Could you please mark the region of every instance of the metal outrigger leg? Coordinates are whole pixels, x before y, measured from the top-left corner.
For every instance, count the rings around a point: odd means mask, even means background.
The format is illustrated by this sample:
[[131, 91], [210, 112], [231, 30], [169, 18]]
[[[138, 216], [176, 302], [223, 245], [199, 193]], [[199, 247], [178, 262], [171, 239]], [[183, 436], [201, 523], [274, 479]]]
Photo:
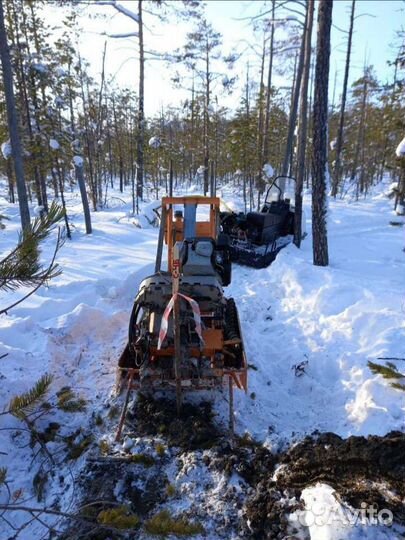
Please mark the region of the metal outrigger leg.
[[130, 370], [129, 369], [130, 373], [128, 378], [128, 382], [127, 389], [124, 404], [121, 414], [116, 434], [115, 439], [116, 442], [120, 442], [122, 430], [125, 422], [127, 410], [129, 402], [130, 393], [132, 388], [132, 382], [134, 375], [134, 369]]
[[231, 436], [235, 435], [234, 434], [234, 413], [233, 392], [233, 379], [230, 374], [228, 377], [229, 395], [229, 428]]

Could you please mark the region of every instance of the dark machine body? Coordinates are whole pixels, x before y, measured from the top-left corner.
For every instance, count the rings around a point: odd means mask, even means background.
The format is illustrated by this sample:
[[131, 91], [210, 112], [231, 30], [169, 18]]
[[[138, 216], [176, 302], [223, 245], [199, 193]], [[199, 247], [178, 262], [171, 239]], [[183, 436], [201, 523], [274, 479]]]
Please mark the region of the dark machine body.
[[[230, 251], [232, 261], [237, 263], [259, 268], [267, 267], [275, 258], [280, 249], [292, 241], [294, 233], [294, 207], [289, 198], [283, 197], [278, 181], [282, 178], [294, 179], [290, 177], [277, 177], [270, 186], [267, 191], [264, 204], [260, 212], [237, 213], [233, 212], [221, 212], [221, 219], [222, 231], [230, 237]], [[271, 196], [276, 194], [276, 200], [272, 200]]]

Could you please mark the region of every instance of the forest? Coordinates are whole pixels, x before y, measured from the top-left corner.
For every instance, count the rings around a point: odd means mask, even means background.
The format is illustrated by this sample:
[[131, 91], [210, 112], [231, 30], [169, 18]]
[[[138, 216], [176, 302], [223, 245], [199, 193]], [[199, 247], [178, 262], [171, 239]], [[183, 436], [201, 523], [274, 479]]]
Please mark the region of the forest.
[[[312, 32], [313, 19], [305, 26], [312, 4], [298, 8], [300, 18], [289, 20], [287, 7], [271, 3], [252, 22], [258, 42], [255, 48], [261, 68], [253, 73], [244, 62], [243, 54], [222, 55], [221, 34], [204, 17], [203, 7], [197, 2], [188, 1], [176, 3], [152, 2], [148, 17], [155, 17], [167, 25], [181, 17], [192, 21], [193, 29], [186, 35], [183, 49], [161, 55], [162, 69], [173, 69], [173, 85], [189, 84], [189, 96], [182, 102], [146, 118], [144, 111], [144, 64], [153, 52], [146, 51], [139, 32], [139, 80], [130, 88], [118, 88], [103, 69], [107, 46], [100, 53], [101, 72], [98, 80], [90, 74], [86, 60], [72, 45], [79, 30], [78, 19], [87, 6], [77, 1], [63, 7], [63, 19], [59, 37], [55, 40], [43, 10], [45, 2], [5, 2], [4, 18], [12, 53], [15, 89], [24, 151], [25, 178], [28, 198], [47, 211], [50, 199], [64, 199], [64, 192], [79, 180], [72, 170], [75, 156], [83, 157], [84, 179], [91, 209], [95, 211], [105, 205], [109, 187], [132, 192], [134, 212], [138, 211], [144, 188], [155, 193], [157, 199], [162, 189], [167, 191], [168, 175], [171, 170], [176, 183], [185, 185], [197, 180], [207, 194], [211, 180], [242, 186], [246, 208], [259, 208], [266, 180], [263, 175], [263, 165], [269, 162], [278, 173], [302, 176], [305, 185], [309, 187], [315, 59], [311, 49], [305, 50], [304, 30]], [[364, 65], [363, 74], [349, 85], [345, 76], [343, 88], [333, 88], [333, 99], [328, 112], [329, 153], [328, 160], [332, 178], [332, 195], [342, 197], [354, 186], [357, 197], [363, 196], [389, 170], [394, 181], [399, 179], [401, 169], [391, 149], [403, 134], [403, 70], [404, 62], [403, 35], [398, 30], [397, 45], [388, 61], [392, 68], [392, 80], [382, 83], [371, 65]], [[2, 106], [0, 126], [3, 152], [2, 171], [8, 180], [10, 203], [15, 201], [16, 181], [10, 158], [6, 109]], [[239, 85], [239, 106], [232, 112], [221, 105], [220, 94], [233, 91], [235, 72], [245, 73]], [[349, 71], [352, 37], [355, 21], [348, 19], [345, 74]], [[281, 70], [291, 86], [287, 90], [277, 88], [271, 80]], [[299, 142], [307, 141], [304, 156], [300, 155]], [[141, 3], [135, 12], [137, 22], [142, 20]], [[183, 83], [179, 75], [180, 67], [188, 71]], [[221, 59], [221, 73], [214, 71]], [[277, 25], [270, 22], [278, 16]]]
[[[405, 378], [404, 325], [405, 271], [405, 38], [403, 1], [325, 0], [0, 0], [0, 540], [102, 540], [166, 538], [351, 540], [404, 538], [405, 522]], [[202, 219], [198, 211], [205, 203], [210, 208]], [[385, 37], [372, 34], [379, 24]]]

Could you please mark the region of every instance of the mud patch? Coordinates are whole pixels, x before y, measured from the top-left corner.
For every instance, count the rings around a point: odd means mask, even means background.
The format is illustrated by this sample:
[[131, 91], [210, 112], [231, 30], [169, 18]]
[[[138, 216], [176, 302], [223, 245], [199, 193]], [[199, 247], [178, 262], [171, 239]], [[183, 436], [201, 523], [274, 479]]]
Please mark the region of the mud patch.
[[135, 408], [127, 414], [127, 427], [132, 428], [137, 436], [161, 436], [166, 440], [168, 445], [190, 451], [198, 449], [210, 448], [219, 442], [225, 436], [215, 422], [211, 402], [202, 402], [198, 406], [188, 403], [184, 403], [179, 417], [177, 416], [175, 403], [167, 399], [153, 400], [139, 393]]
[[[248, 498], [245, 505], [246, 515], [253, 538], [273, 539], [281, 537], [276, 528], [272, 530], [275, 524], [279, 527], [285, 525], [285, 514], [304, 507], [300, 498], [302, 489], [318, 482], [326, 483], [332, 486], [344, 501], [354, 508], [361, 508], [362, 503], [374, 507], [378, 511], [384, 508], [392, 512], [396, 523], [405, 525], [405, 434], [400, 432], [392, 432], [382, 437], [376, 436], [342, 438], [332, 433], [321, 434], [316, 437], [307, 437], [300, 443], [278, 456], [277, 461], [282, 466], [275, 476], [271, 474], [259, 481], [252, 496]], [[281, 505], [280, 500], [286, 501]]]
[[393, 512], [395, 520], [405, 524], [405, 434], [400, 432], [391, 432], [383, 437], [374, 436], [364, 437], [352, 436], [345, 440], [332, 433], [321, 434], [317, 439], [308, 437], [281, 457], [280, 462], [287, 466], [278, 474], [277, 485], [298, 488], [302, 488], [318, 481], [330, 484], [353, 507], [359, 508], [363, 501], [369, 506], [374, 505], [379, 509], [386, 508]]
[[[330, 432], [309, 437], [282, 453], [275, 454], [246, 436], [231, 439], [226, 429], [217, 424], [210, 403], [184, 404], [181, 416], [177, 417], [174, 403], [168, 400], [153, 400], [139, 396], [134, 409], [128, 413], [124, 441], [130, 440], [131, 444], [112, 445], [109, 456], [89, 460], [79, 479], [80, 490], [83, 495], [82, 504], [101, 502], [91, 506], [94, 519], [104, 507], [102, 501], [108, 501], [127, 506], [139, 519], [140, 524], [136, 533], [138, 539], [148, 538], [144, 524], [162, 509], [177, 518], [179, 507], [185, 519], [195, 520], [204, 527], [203, 538], [217, 539], [241, 538], [263, 540], [293, 538], [309, 538], [308, 529], [301, 524], [289, 521], [289, 515], [305, 507], [301, 496], [302, 490], [318, 482], [326, 483], [332, 486], [344, 502], [355, 508], [360, 508], [362, 503], [391, 510], [396, 523], [405, 524], [405, 433], [393, 432], [383, 437], [351, 437], [345, 440]], [[102, 539], [105, 531], [74, 523], [65, 538]], [[111, 531], [105, 538], [132, 538], [131, 533]], [[142, 466], [139, 455], [150, 457], [150, 467]]]

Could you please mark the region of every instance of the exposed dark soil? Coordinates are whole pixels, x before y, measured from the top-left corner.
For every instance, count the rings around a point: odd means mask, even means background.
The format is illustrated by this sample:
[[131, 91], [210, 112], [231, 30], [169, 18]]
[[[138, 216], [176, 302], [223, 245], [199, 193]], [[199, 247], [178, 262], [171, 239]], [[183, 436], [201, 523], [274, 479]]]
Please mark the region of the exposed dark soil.
[[273, 534], [272, 529], [276, 518], [277, 525], [283, 525], [283, 519], [280, 515], [278, 499], [283, 495], [295, 496], [299, 500], [302, 489], [318, 482], [324, 482], [334, 487], [341, 498], [355, 508], [360, 508], [362, 503], [373, 506], [378, 510], [384, 508], [391, 510], [397, 523], [405, 524], [405, 434], [400, 432], [392, 432], [382, 437], [375, 436], [342, 438], [332, 433], [326, 433], [313, 437], [307, 437], [300, 443], [278, 456], [276, 461], [285, 466], [278, 472], [276, 482], [271, 479], [271, 474], [263, 477], [256, 485], [254, 495], [246, 502], [246, 516], [249, 520], [253, 538], [278, 538], [277, 534]]
[[[79, 521], [72, 521], [70, 527], [61, 540], [116, 540], [126, 538], [126, 533], [106, 526], [100, 527], [97, 522], [97, 517], [101, 511], [111, 507], [111, 503], [118, 503], [116, 495], [116, 487], [118, 482], [122, 483], [121, 491], [126, 495], [125, 505], [130, 512], [135, 512], [138, 517], [145, 518], [150, 511], [165, 500], [165, 484], [159, 470], [155, 468], [141, 471], [139, 466], [129, 462], [114, 460], [113, 458], [97, 461], [89, 461], [77, 480], [77, 486], [83, 494], [78, 515], [91, 522], [89, 524]], [[140, 489], [136, 485], [141, 476], [145, 476], [144, 488]], [[133, 538], [133, 533], [128, 533], [129, 537]]]
[[179, 418], [177, 415], [175, 403], [167, 399], [153, 400], [139, 394], [135, 408], [128, 415], [127, 420], [129, 424], [134, 426], [135, 432], [138, 436], [146, 435], [164, 437], [169, 446], [174, 446], [189, 451], [210, 448], [223, 438], [223, 434], [214, 420], [211, 402], [202, 402], [198, 406], [188, 403], [184, 403]]
[[[286, 517], [298, 508], [303, 509], [303, 503], [300, 499], [303, 489], [320, 481], [333, 486], [343, 501], [358, 509], [363, 502], [378, 509], [386, 508], [393, 512], [395, 522], [405, 524], [405, 433], [392, 432], [382, 437], [375, 436], [342, 438], [332, 433], [317, 434], [306, 438], [286, 451], [277, 455], [247, 437], [235, 437], [232, 441], [228, 433], [216, 423], [209, 402], [198, 405], [185, 404], [179, 419], [173, 403], [167, 400], [151, 400], [140, 396], [134, 409], [128, 416], [127, 431], [137, 437], [157, 437], [164, 440], [168, 448], [177, 447], [180, 461], [188, 459], [195, 450], [210, 450], [199, 454], [200, 466], [212, 471], [225, 472], [229, 477], [236, 472], [243, 480], [242, 493], [232, 495], [232, 489], [224, 493], [225, 503], [229, 504], [231, 521], [228, 532], [237, 533], [239, 537], [259, 540], [293, 538], [296, 531]], [[143, 492], [133, 486], [139, 472], [131, 463], [89, 463], [79, 482], [86, 495], [85, 502], [103, 499], [114, 500], [114, 489], [118, 480], [125, 478], [125, 491], [130, 508], [142, 519], [159, 509], [159, 505], [165, 501], [165, 465], [163, 460], [159, 466], [151, 466]], [[218, 536], [228, 538], [226, 526]], [[275, 465], [282, 465], [274, 480]], [[199, 518], [203, 520], [205, 509], [201, 506]], [[103, 538], [90, 534], [85, 539]]]

